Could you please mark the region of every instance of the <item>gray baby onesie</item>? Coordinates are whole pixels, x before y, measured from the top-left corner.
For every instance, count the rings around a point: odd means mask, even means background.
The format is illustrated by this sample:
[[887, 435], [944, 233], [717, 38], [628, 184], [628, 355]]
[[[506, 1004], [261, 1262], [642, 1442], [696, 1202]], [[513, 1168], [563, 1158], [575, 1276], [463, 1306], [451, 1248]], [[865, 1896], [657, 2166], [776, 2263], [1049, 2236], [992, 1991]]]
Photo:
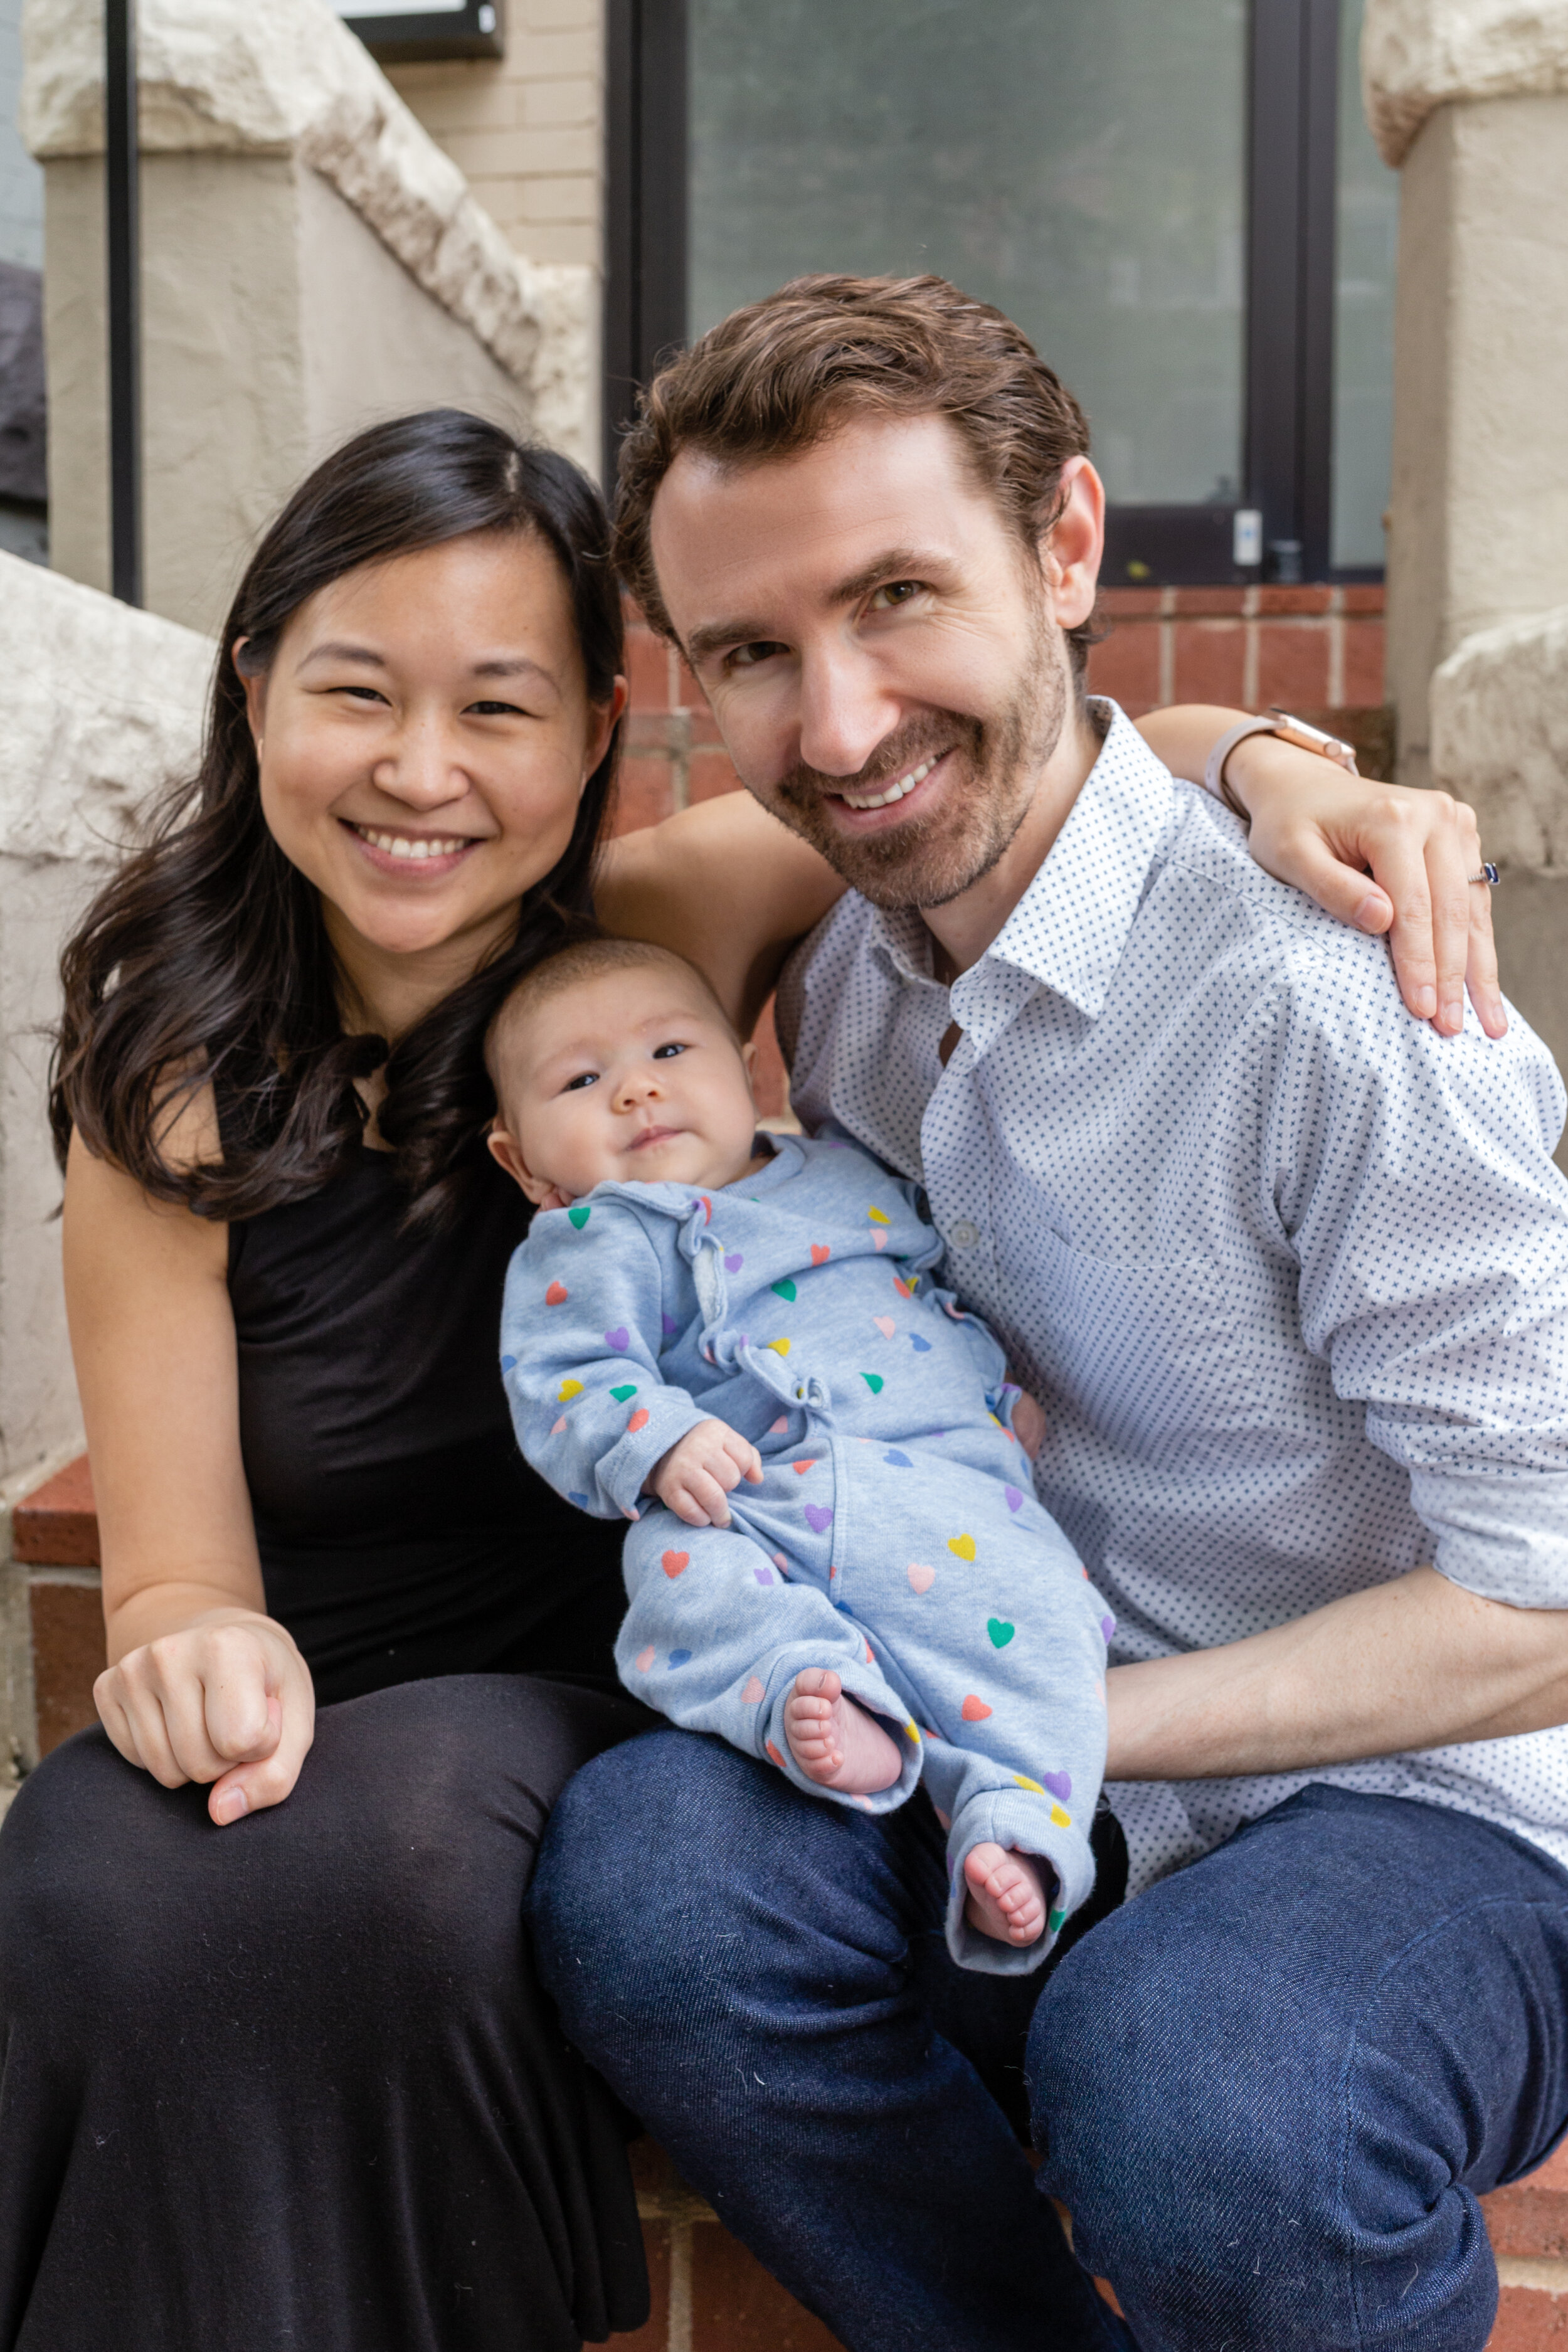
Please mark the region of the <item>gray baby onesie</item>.
[[[963, 1964], [1001, 1973], [1035, 1968], [1094, 1882], [1088, 1836], [1105, 1761], [1104, 1654], [1112, 1622], [1069, 1544], [1033, 1495], [1027, 1463], [1009, 1427], [1014, 1399], [999, 1343], [930, 1277], [942, 1246], [908, 1185], [846, 1139], [782, 1137], [765, 1168], [709, 1195], [679, 1183], [603, 1184], [570, 1209], [540, 1213], [508, 1270], [501, 1360], [518, 1438], [531, 1464], [582, 1509], [630, 1521], [624, 1562], [630, 1604], [616, 1653], [626, 1686], [682, 1727], [718, 1734], [820, 1795], [878, 1811], [904, 1801], [921, 1779], [949, 1831], [949, 1948]], [[831, 1667], [852, 1696], [888, 1724], [902, 1752], [900, 1780], [881, 1795], [847, 1797], [805, 1780], [788, 1751], [782, 1711], [799, 1671]], [[765, 1479], [731, 1493], [731, 1529], [691, 1528], [642, 1494], [647, 1474], [689, 1429], [719, 1417], [758, 1446]], [[974, 1933], [963, 1919], [963, 1859], [984, 1841], [1041, 1855], [1057, 1876], [1047, 1933], [1024, 1950]]]

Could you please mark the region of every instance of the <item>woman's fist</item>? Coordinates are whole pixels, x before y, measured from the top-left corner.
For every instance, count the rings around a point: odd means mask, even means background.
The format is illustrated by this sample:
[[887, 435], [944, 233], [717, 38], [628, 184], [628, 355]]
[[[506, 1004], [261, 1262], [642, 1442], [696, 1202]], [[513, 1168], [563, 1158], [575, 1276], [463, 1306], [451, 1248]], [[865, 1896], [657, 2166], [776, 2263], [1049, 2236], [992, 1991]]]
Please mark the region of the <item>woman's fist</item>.
[[240, 1609], [218, 1609], [184, 1628], [133, 1649], [98, 1677], [94, 1696], [105, 1729], [121, 1755], [170, 1789], [190, 1782], [211, 1785], [208, 1813], [219, 1826], [280, 1801], [291, 1792], [313, 1736], [314, 1696], [310, 1672], [289, 1633], [269, 1618]]

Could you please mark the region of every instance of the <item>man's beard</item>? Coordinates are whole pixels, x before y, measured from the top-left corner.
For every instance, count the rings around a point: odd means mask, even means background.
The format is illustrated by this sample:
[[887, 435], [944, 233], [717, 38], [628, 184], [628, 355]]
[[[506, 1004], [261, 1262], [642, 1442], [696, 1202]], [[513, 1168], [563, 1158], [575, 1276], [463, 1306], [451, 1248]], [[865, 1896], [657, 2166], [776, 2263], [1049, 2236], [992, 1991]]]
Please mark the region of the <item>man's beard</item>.
[[[1055, 751], [1066, 720], [1070, 688], [1056, 628], [1042, 609], [1028, 661], [1012, 702], [994, 719], [983, 720], [956, 714], [925, 713], [885, 740], [865, 769], [853, 778], [829, 777], [799, 762], [771, 788], [765, 803], [783, 822], [816, 847], [850, 887], [879, 907], [931, 908], [953, 900], [992, 871], [1008, 849], [1030, 807], [1040, 771]], [[876, 793], [942, 751], [953, 753], [964, 772], [957, 782], [944, 782], [940, 809], [874, 834], [847, 835], [833, 823], [825, 802], [830, 793]]]

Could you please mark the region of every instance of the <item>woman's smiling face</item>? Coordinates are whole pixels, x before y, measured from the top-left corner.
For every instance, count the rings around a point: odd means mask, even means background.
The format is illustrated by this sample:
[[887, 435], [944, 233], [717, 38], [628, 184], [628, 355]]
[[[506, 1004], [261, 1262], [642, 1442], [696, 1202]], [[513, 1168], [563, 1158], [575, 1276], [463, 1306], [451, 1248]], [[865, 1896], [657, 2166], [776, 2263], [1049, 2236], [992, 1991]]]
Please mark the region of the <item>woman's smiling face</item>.
[[567, 587], [552, 551], [537, 536], [482, 532], [347, 572], [310, 599], [288, 622], [267, 675], [247, 681], [265, 820], [282, 851], [320, 891], [329, 936], [349, 979], [358, 984], [402, 960], [430, 966], [444, 992], [510, 933], [520, 899], [566, 852], [584, 785], [603, 757], [626, 688], [602, 708], [591, 704]]

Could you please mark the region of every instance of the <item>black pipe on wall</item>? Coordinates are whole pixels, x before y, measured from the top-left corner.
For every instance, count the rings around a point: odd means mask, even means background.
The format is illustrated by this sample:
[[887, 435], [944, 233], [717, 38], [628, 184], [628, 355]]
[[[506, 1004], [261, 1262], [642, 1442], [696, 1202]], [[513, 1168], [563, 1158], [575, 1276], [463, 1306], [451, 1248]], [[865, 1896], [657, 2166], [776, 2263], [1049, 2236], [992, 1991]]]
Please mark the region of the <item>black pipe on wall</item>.
[[111, 584], [114, 596], [134, 606], [142, 603], [138, 119], [134, 0], [105, 0], [105, 164]]

